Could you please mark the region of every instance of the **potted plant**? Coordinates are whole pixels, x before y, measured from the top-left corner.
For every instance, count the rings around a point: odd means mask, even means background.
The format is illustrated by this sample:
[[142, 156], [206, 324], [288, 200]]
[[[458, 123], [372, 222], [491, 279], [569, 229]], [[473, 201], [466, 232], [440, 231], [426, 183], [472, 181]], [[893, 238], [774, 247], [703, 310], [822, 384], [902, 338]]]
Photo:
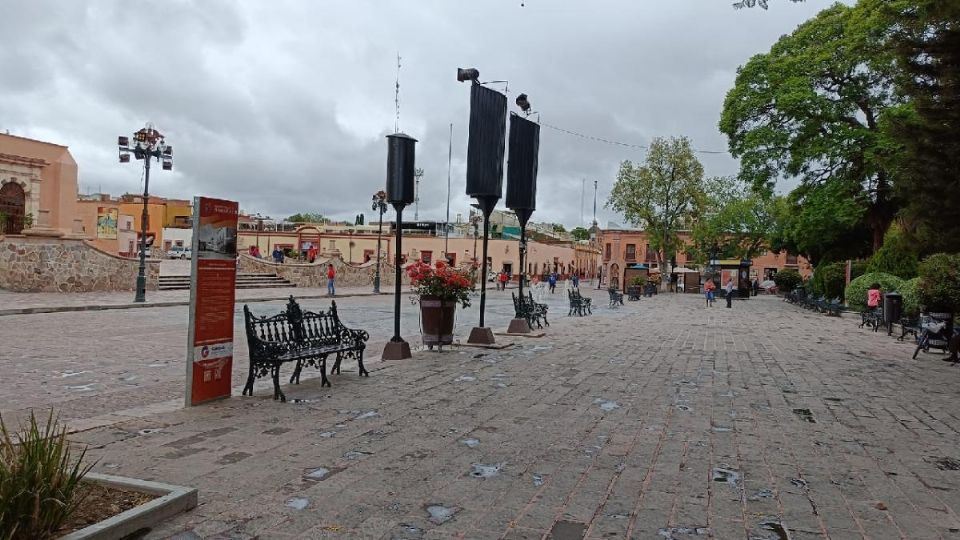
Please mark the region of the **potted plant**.
[[424, 344], [432, 349], [435, 344], [439, 348], [453, 343], [453, 330], [457, 303], [464, 308], [469, 306], [469, 293], [473, 283], [468, 273], [451, 267], [442, 261], [438, 261], [432, 266], [421, 261], [410, 265], [407, 270], [414, 292], [418, 295], [421, 314], [421, 325]]

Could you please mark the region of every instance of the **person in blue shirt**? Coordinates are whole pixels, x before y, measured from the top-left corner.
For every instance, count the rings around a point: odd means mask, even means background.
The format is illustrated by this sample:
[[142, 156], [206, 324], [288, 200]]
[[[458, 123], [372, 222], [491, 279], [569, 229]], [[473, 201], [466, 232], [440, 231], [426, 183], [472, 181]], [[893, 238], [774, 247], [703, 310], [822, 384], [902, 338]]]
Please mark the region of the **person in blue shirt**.
[[552, 295], [555, 291], [556, 286], [557, 282], [557, 276], [555, 272], [549, 275], [548, 279], [549, 287], [551, 293]]

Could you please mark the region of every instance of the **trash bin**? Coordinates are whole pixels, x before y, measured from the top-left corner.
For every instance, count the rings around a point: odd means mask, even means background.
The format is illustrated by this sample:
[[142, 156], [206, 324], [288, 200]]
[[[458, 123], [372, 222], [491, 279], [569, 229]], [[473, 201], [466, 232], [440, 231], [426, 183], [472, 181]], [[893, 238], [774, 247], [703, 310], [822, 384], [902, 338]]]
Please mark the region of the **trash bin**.
[[891, 292], [884, 295], [883, 310], [883, 318], [884, 322], [888, 327], [888, 336], [892, 333], [893, 324], [899, 322], [902, 313], [903, 299], [901, 294], [896, 292]]

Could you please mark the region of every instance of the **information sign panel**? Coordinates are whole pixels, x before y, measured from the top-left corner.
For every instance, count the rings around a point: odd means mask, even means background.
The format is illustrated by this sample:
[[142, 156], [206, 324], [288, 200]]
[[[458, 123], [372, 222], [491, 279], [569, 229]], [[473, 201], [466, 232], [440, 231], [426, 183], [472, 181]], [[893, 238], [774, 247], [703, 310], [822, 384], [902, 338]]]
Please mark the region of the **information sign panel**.
[[195, 197], [193, 207], [192, 264], [185, 403], [190, 406], [230, 396], [233, 353], [233, 335], [237, 253], [238, 202], [202, 197]]

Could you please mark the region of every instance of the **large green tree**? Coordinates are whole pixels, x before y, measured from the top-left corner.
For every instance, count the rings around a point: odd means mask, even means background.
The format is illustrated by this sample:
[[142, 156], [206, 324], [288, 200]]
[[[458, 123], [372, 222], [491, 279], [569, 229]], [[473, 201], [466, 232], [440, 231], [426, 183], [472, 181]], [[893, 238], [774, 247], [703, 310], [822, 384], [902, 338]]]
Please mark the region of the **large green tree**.
[[796, 178], [809, 190], [829, 184], [838, 184], [864, 207], [864, 221], [871, 231], [873, 250], [880, 249], [885, 232], [899, 208], [893, 192], [891, 164], [895, 146], [891, 139], [887, 114], [903, 105], [893, 86], [897, 72], [889, 44], [889, 20], [881, 7], [885, 0], [861, 0], [856, 6], [834, 5], [798, 27], [793, 33], [782, 37], [767, 53], [756, 55], [739, 68], [735, 86], [727, 94], [719, 127], [728, 136], [730, 152], [741, 161], [741, 176], [759, 188], [772, 189], [779, 179]]
[[293, 223], [307, 223], [318, 224], [327, 223], [329, 219], [318, 213], [298, 213], [288, 217], [286, 221]]
[[905, 203], [903, 214], [924, 251], [960, 251], [960, 0], [893, 0], [886, 4], [896, 22], [893, 28], [893, 41], [898, 61], [904, 72], [898, 82], [902, 93], [910, 99], [912, 108], [893, 116], [894, 136], [902, 149], [897, 186], [898, 191]]
[[775, 225], [774, 205], [777, 199], [767, 192], [756, 192], [746, 183], [735, 178], [723, 177], [711, 179], [707, 182], [706, 203], [701, 217], [693, 227], [692, 238], [699, 259], [705, 260], [707, 255], [716, 248], [719, 256], [746, 259], [754, 258], [765, 247], [768, 235]]
[[767, 236], [768, 244], [772, 250], [802, 255], [815, 265], [825, 261], [833, 261], [868, 256], [871, 251], [871, 233], [864, 224], [865, 204], [857, 198], [861, 196], [858, 185], [846, 185], [840, 181], [819, 185], [801, 186], [784, 197], [776, 198], [772, 206], [773, 224]]
[[575, 227], [571, 232], [575, 240], [589, 240], [591, 234], [589, 230], [583, 227]]
[[689, 139], [685, 137], [674, 137], [669, 139], [657, 138], [652, 141], [643, 165], [636, 166], [630, 161], [623, 161], [606, 206], [620, 212], [631, 224], [642, 228], [649, 233], [651, 248], [657, 251], [656, 258], [661, 267], [676, 252], [679, 245], [677, 231], [688, 226], [696, 220], [705, 203], [703, 184], [704, 173], [702, 165], [694, 155]]

